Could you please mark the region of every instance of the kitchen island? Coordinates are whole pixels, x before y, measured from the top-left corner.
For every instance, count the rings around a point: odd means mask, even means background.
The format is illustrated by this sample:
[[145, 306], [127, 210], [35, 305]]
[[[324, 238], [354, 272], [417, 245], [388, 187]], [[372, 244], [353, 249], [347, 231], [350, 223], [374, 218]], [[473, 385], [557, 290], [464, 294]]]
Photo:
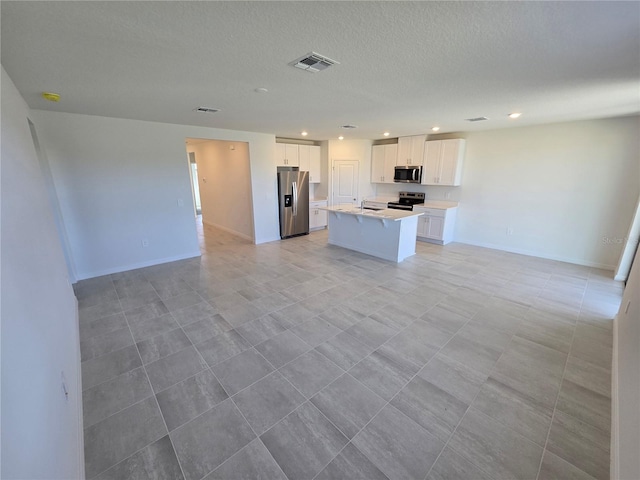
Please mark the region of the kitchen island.
[[390, 209], [378, 210], [371, 210], [356, 208], [351, 205], [327, 207], [328, 215], [329, 244], [338, 246], [374, 256], [390, 261], [399, 262], [415, 254], [418, 217], [423, 214], [420, 212]]

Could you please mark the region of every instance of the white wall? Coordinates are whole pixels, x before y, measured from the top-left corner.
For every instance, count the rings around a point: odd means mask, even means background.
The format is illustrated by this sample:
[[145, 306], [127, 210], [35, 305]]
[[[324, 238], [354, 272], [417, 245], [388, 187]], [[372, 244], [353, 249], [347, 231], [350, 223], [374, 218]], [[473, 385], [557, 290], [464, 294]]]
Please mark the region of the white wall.
[[[67, 275], [67, 269], [42, 174], [28, 124], [29, 109], [2, 67], [1, 90], [2, 105], [1, 192], [2, 240], [0, 257], [1, 271], [1, 456], [2, 460], [0, 477], [8, 479], [26, 478], [31, 479], [84, 478], [79, 347], [76, 300]], [[69, 396], [66, 401], [61, 384], [62, 371], [65, 375]]]
[[[332, 181], [332, 168], [334, 160], [359, 160], [359, 167], [358, 202], [367, 197], [373, 197], [375, 194], [375, 185], [370, 183], [371, 171], [371, 151], [372, 141], [358, 139], [350, 140], [347, 139], [343, 140], [329, 140], [327, 144], [327, 154], [328, 158], [327, 173], [327, 198], [331, 203]], [[321, 150], [324, 146], [325, 145], [321, 145]], [[322, 181], [324, 184], [324, 177]]]
[[211, 141], [201, 142], [187, 145], [187, 150], [194, 152], [198, 168], [198, 176], [203, 222], [223, 229], [239, 235], [253, 241], [253, 223], [252, 200], [249, 152], [249, 145], [245, 142]]
[[612, 420], [613, 424], [612, 433], [612, 462], [615, 462], [613, 472], [618, 474], [612, 478], [628, 480], [640, 478], [640, 413], [640, 253], [634, 263], [627, 282], [619, 313], [614, 321], [614, 350], [613, 373], [614, 391], [612, 397], [613, 405]]
[[[255, 243], [279, 239], [274, 148], [275, 136], [255, 133], [44, 111], [34, 111], [33, 115], [42, 146], [47, 152], [79, 279], [86, 278], [199, 255], [185, 143], [187, 137], [248, 142], [253, 196]], [[142, 239], [149, 240], [149, 247], [142, 248]], [[183, 206], [178, 206], [178, 200], [182, 200]]]

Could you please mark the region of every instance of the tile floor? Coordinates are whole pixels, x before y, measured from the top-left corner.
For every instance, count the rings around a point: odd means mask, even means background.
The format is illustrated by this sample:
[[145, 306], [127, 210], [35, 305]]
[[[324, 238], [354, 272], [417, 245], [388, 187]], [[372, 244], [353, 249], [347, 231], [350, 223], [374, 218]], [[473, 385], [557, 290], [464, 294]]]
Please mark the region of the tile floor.
[[417, 255], [397, 265], [326, 244], [327, 232], [256, 246], [222, 231], [200, 226], [202, 257], [83, 281], [75, 286], [80, 308], [86, 478], [112, 479], [141, 478], [198, 480], [252, 478], [275, 479], [605, 479], [609, 477], [611, 322], [621, 298], [622, 284], [612, 281], [610, 272], [454, 243], [444, 247], [418, 242]]

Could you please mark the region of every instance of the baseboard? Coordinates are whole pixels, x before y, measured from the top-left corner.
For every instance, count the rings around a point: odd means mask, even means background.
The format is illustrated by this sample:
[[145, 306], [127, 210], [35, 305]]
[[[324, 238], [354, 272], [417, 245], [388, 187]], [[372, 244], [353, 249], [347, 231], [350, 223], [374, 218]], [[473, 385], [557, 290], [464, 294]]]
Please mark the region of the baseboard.
[[199, 251], [180, 255], [156, 259], [144, 262], [120, 266], [99, 271], [82, 273], [77, 276], [78, 281], [97, 277], [127, 271], [153, 266], [165, 263], [197, 257], [201, 256], [201, 252]]
[[610, 462], [610, 478], [614, 480], [619, 479], [619, 419], [618, 396], [618, 323], [616, 314], [613, 321], [613, 341], [612, 364], [611, 406], [611, 438], [610, 449], [611, 453]]
[[516, 248], [511, 248], [501, 245], [482, 242], [476, 242], [472, 240], [458, 239], [454, 239], [454, 242], [476, 246], [502, 251], [534, 257], [541, 258], [568, 263], [611, 271], [615, 271], [615, 265], [602, 264], [597, 262], [591, 262], [586, 260], [553, 255], [544, 255], [539, 252]]

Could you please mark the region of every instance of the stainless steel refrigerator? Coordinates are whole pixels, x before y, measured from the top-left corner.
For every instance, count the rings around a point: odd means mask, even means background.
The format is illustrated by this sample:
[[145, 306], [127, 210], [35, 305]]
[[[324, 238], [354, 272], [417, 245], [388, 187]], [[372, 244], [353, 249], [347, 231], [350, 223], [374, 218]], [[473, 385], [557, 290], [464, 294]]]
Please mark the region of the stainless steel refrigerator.
[[278, 167], [277, 173], [278, 185], [280, 229], [281, 238], [287, 238], [300, 235], [309, 234], [309, 173], [305, 171], [299, 171], [299, 167]]

